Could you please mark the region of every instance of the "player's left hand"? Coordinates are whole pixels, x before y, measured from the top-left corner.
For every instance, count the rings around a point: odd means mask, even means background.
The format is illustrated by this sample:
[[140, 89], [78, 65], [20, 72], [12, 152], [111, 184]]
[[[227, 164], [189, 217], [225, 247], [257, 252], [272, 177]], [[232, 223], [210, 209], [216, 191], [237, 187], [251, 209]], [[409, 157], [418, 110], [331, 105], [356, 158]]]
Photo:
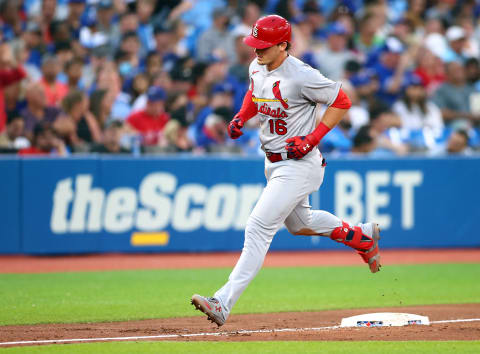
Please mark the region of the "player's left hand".
[[317, 145], [315, 142], [313, 137], [309, 135], [305, 136], [297, 136], [290, 138], [286, 140], [287, 145], [285, 147], [289, 154], [289, 157], [296, 159], [301, 159], [307, 154]]
[[236, 115], [229, 124], [227, 128], [228, 133], [229, 135], [232, 139], [236, 139], [243, 135], [243, 133], [241, 130], [243, 127], [243, 121]]

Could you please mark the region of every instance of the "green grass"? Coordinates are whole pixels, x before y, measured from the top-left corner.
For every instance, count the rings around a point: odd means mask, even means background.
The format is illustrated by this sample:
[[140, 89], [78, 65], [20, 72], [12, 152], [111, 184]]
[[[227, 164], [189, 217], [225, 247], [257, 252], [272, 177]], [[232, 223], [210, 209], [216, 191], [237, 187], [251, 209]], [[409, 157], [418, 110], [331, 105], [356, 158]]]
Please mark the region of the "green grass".
[[174, 353], [291, 353], [343, 353], [347, 354], [354, 353], [384, 354], [407, 353], [480, 353], [480, 341], [462, 341], [428, 342], [420, 341], [398, 342], [297, 342], [292, 341], [288, 342], [135, 342], [79, 344], [10, 348], [5, 350], [6, 353], [98, 353], [159, 353], [163, 352]]
[[[33, 274], [0, 274], [0, 325], [69, 322], [96, 322], [201, 315], [189, 305], [189, 299], [193, 293], [210, 295], [226, 281], [231, 269], [195, 269], [191, 270], [156, 270]], [[480, 302], [480, 283], [478, 279], [480, 264], [445, 264], [431, 265], [386, 266], [378, 274], [370, 274], [366, 267], [264, 268], [242, 296], [234, 309], [234, 313], [323, 310], [328, 309], [451, 303], [469, 303]]]

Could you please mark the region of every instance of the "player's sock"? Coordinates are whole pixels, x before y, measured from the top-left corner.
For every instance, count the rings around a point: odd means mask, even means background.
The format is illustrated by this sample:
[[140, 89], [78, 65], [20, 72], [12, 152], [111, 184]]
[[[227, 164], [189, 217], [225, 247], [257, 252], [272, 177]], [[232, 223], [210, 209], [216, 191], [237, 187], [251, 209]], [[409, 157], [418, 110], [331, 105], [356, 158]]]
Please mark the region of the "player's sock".
[[342, 243], [357, 250], [367, 250], [371, 248], [373, 244], [373, 239], [362, 231], [362, 227], [360, 226], [351, 227], [348, 223], [342, 221], [342, 226], [335, 228], [332, 232], [330, 236], [331, 239], [337, 242]]

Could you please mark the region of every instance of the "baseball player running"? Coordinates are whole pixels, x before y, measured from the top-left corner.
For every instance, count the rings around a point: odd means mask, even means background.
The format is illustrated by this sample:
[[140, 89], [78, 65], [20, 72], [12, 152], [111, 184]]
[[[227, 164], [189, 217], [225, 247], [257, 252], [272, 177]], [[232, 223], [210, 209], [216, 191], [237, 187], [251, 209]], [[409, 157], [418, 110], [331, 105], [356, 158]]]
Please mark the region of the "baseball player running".
[[[352, 226], [327, 211], [311, 210], [308, 200], [309, 194], [318, 190], [324, 178], [325, 161], [317, 147], [322, 137], [337, 125], [352, 104], [341, 88], [341, 84], [330, 80], [308, 65], [288, 54], [291, 38], [291, 25], [283, 17], [273, 15], [259, 18], [250, 35], [244, 38], [245, 43], [254, 48], [257, 57], [249, 66], [250, 87], [244, 98], [242, 108], [229, 124], [228, 131], [231, 138], [235, 139], [241, 136], [244, 123], [258, 114], [261, 124], [260, 140], [265, 154], [265, 171], [267, 183], [247, 222], [244, 246], [241, 255], [226, 284], [211, 297], [193, 295], [190, 303], [207, 315], [208, 319], [220, 326], [224, 324], [237, 300], [261, 268], [272, 239], [283, 223], [291, 234], [298, 235], [316, 235], [327, 236], [356, 250], [369, 266], [371, 272], [378, 272], [381, 265], [378, 244], [380, 230], [377, 224], [371, 223]], [[320, 122], [316, 127], [315, 111], [317, 102], [328, 106]]]

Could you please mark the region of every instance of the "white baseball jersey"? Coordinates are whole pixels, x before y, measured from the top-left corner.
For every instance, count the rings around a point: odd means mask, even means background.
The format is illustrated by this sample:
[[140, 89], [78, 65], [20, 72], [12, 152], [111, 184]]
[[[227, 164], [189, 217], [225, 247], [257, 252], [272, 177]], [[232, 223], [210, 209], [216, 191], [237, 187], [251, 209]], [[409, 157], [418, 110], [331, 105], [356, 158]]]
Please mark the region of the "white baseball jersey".
[[261, 125], [260, 139], [263, 150], [271, 152], [285, 152], [285, 140], [291, 137], [308, 135], [315, 129], [315, 112], [317, 103], [331, 105], [337, 97], [341, 84], [328, 79], [315, 69], [294, 57], [289, 55], [280, 66], [270, 72], [265, 65], [259, 65], [255, 58], [249, 66], [250, 86], [253, 92], [253, 100], [257, 105], [259, 118]]
[[[299, 160], [287, 159], [273, 163], [265, 158], [265, 172], [267, 184], [248, 220], [245, 231], [245, 242], [240, 259], [231, 274], [227, 283], [213, 295], [222, 305], [224, 315], [226, 319], [237, 300], [261, 267], [270, 244], [276, 232], [284, 224], [292, 234], [317, 235], [328, 235], [336, 228], [342, 226], [342, 221], [332, 214], [321, 210], [312, 210], [308, 202], [308, 195], [319, 189], [323, 179], [325, 167], [322, 163], [322, 156], [314, 149], [315, 153]], [[276, 153], [285, 153], [286, 139], [296, 136], [305, 136], [315, 129], [315, 111], [317, 103], [331, 105], [338, 95], [340, 84], [327, 79], [316, 70], [292, 56], [288, 56], [278, 69], [270, 71], [264, 66], [259, 65], [256, 59], [250, 64], [250, 71], [252, 98], [257, 105], [261, 126], [260, 138], [263, 150]]]

